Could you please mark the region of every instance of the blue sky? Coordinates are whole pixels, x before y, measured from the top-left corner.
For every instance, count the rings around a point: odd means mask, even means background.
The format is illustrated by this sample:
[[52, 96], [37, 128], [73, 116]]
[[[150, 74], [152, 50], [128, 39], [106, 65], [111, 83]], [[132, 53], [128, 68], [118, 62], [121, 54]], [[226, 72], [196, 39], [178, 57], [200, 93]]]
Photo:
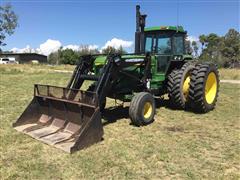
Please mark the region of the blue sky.
[[[148, 14], [147, 21], [147, 26], [168, 25], [182, 25], [187, 30], [189, 35], [193, 37], [197, 37], [201, 34], [207, 34], [213, 32], [223, 36], [227, 32], [229, 28], [234, 28], [239, 31], [239, 1], [223, 0], [209, 0], [178, 0], [146, 1], [128, 1], [124, 0], [118, 1], [73, 1], [55, 1], [31, 0], [25, 1], [20, 0], [16, 1], [1, 1], [1, 5], [7, 2], [11, 3], [16, 13], [19, 17], [19, 26], [14, 34], [6, 39], [7, 46], [2, 49], [9, 50], [13, 48], [24, 48], [28, 45], [34, 49], [38, 48], [49, 39], [61, 42], [61, 46], [86, 44], [93, 45], [97, 45], [99, 49], [105, 45], [107, 41], [117, 38], [126, 41], [134, 41], [135, 21], [135, 5], [140, 3], [142, 13]], [[127, 49], [132, 50], [128, 43]]]

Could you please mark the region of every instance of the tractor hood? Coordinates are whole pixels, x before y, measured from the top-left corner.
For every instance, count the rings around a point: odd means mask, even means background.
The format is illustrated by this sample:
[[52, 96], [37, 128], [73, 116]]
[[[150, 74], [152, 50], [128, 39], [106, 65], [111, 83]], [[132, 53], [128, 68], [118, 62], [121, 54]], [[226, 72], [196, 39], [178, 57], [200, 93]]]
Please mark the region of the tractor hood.
[[[122, 60], [129, 61], [127, 62], [131, 62], [135, 61], [134, 62], [138, 61], [140, 62], [144, 60], [145, 56], [145, 55], [128, 54], [127, 54], [125, 54], [121, 56]], [[106, 60], [107, 56], [105, 55], [101, 55], [97, 57], [94, 63], [95, 63], [95, 66], [100, 66], [105, 64], [106, 62]]]

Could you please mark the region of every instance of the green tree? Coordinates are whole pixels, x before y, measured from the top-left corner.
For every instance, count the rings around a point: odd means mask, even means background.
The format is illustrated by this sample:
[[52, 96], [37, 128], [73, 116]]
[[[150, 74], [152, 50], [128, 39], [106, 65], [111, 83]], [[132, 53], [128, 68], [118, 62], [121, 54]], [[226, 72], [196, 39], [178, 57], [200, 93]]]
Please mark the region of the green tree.
[[51, 64], [58, 64], [59, 60], [59, 52], [58, 51], [56, 52], [52, 52], [48, 57], [48, 63]]
[[206, 40], [206, 36], [204, 35], [200, 35], [199, 38], [199, 40], [202, 46], [202, 50], [203, 50]]
[[87, 45], [83, 45], [78, 49], [80, 50], [75, 51], [71, 49], [63, 49], [63, 47], [61, 47], [58, 51], [54, 52], [51, 53], [48, 57], [48, 62], [51, 64], [71, 64], [73, 65], [77, 63], [77, 62], [80, 58], [80, 56], [84, 55], [93, 54], [97, 54], [100, 52], [96, 49], [93, 49], [91, 48]]
[[88, 45], [83, 45], [81, 46], [79, 51], [77, 51], [80, 57], [80, 55], [83, 55], [94, 54], [98, 54], [99, 53], [98, 49], [94, 48], [96, 49], [90, 49], [90, 46]]
[[187, 54], [192, 54], [193, 50], [191, 46], [191, 42], [189, 40], [185, 39], [185, 50]]
[[221, 41], [222, 41], [221, 37], [214, 33], [212, 33], [208, 35], [202, 35], [198, 38], [200, 39], [200, 37], [204, 37], [204, 43], [203, 40], [199, 41], [203, 43], [204, 45], [204, 49], [202, 49], [202, 54], [200, 56], [201, 61], [210, 61], [214, 63], [220, 64], [219, 61], [219, 56], [221, 56], [220, 50], [219, 47]]
[[60, 53], [60, 63], [63, 64], [69, 64], [73, 65], [76, 64], [77, 60], [78, 62], [79, 57], [78, 53], [74, 51], [71, 49], [63, 49], [65, 50], [61, 50]]
[[191, 45], [193, 49], [195, 57], [198, 57], [198, 48], [199, 50], [198, 45], [196, 41], [192, 41]]
[[7, 44], [3, 42], [5, 41], [6, 35], [11, 35], [15, 32], [14, 31], [18, 24], [18, 18], [14, 11], [12, 10], [12, 6], [9, 4], [7, 4], [3, 6], [0, 6], [0, 52], [1, 50], [1, 46], [5, 46]]
[[210, 33], [209, 35], [202, 35], [199, 37], [200, 41], [202, 44], [202, 51], [200, 56], [200, 60], [203, 61], [211, 61], [217, 64], [222, 67], [235, 67], [235, 65], [240, 65], [240, 36], [239, 32], [233, 29], [230, 29], [226, 34], [225, 36], [218, 36], [218, 35], [214, 33]]
[[112, 54], [117, 53], [117, 49], [113, 48], [115, 47], [109, 46], [101, 51], [103, 52], [101, 53], [106, 54]]
[[103, 52], [101, 53], [106, 54], [116, 54], [114, 53], [119, 54], [126, 54], [127, 53], [123, 48], [121, 45], [118, 49], [111, 46], [109, 46], [101, 51]]
[[225, 66], [228, 66], [233, 67], [238, 63], [240, 63], [240, 33], [237, 31], [233, 29], [230, 29], [224, 37], [224, 46], [221, 51], [223, 56], [229, 61], [225, 62]]
[[118, 50], [117, 48], [117, 52], [120, 54], [126, 54], [127, 53], [123, 48], [121, 45]]

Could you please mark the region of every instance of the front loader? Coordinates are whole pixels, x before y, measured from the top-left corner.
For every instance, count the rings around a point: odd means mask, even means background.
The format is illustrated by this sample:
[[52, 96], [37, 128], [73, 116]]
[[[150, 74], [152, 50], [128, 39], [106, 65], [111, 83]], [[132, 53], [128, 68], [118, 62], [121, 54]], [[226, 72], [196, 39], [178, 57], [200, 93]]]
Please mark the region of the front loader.
[[[156, 98], [168, 94], [170, 104], [172, 108], [181, 109], [187, 109], [199, 113], [205, 113], [214, 109], [216, 104], [219, 88], [219, 77], [217, 68], [214, 64], [208, 63], [199, 63], [193, 60], [192, 56], [188, 54], [185, 47], [187, 34], [181, 26], [160, 26], [145, 28], [146, 15], [140, 14], [140, 6], [136, 6], [136, 19], [135, 50], [135, 54], [108, 54], [86, 55], [81, 57], [67, 86], [63, 87], [36, 84], [34, 87], [34, 98], [20, 117], [13, 125], [15, 129], [43, 142], [51, 145], [70, 153], [87, 147], [102, 140], [103, 136], [102, 116], [106, 103], [106, 98], [118, 99], [124, 102], [130, 102], [129, 111], [129, 116], [133, 124], [137, 126], [147, 125], [153, 122], [156, 110], [155, 101]], [[85, 81], [92, 81], [86, 92], [80, 89]]]
[[[103, 68], [101, 75], [93, 75], [91, 71], [93, 68], [94, 61], [96, 60], [96, 56], [88, 55], [87, 56], [83, 56], [80, 62], [76, 67], [72, 76], [66, 88], [46, 85], [35, 84], [34, 89], [34, 98], [20, 117], [13, 125], [14, 128], [19, 131], [29, 135], [34, 138], [61, 149], [70, 153], [74, 151], [88, 146], [101, 140], [103, 135], [103, 127], [101, 121], [101, 114], [100, 110], [101, 104], [110, 92], [113, 86], [119, 78], [116, 77], [123, 68], [135, 65], [140, 66], [145, 69], [143, 66], [147, 66], [147, 62], [127, 62], [122, 60], [120, 55], [111, 55], [107, 56], [106, 63]], [[85, 80], [89, 80], [96, 81], [94, 88], [90, 91], [83, 91], [79, 90]], [[144, 75], [139, 81], [139, 86], [145, 87], [143, 82], [142, 85], [140, 81], [144, 82]]]

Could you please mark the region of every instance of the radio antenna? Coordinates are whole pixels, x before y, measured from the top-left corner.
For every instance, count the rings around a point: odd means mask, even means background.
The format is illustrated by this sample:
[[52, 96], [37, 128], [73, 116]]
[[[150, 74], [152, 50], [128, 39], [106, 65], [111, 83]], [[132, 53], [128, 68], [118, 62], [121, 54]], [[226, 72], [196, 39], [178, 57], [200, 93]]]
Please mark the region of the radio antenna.
[[179, 0], [177, 0], [177, 30], [178, 32], [179, 20]]

